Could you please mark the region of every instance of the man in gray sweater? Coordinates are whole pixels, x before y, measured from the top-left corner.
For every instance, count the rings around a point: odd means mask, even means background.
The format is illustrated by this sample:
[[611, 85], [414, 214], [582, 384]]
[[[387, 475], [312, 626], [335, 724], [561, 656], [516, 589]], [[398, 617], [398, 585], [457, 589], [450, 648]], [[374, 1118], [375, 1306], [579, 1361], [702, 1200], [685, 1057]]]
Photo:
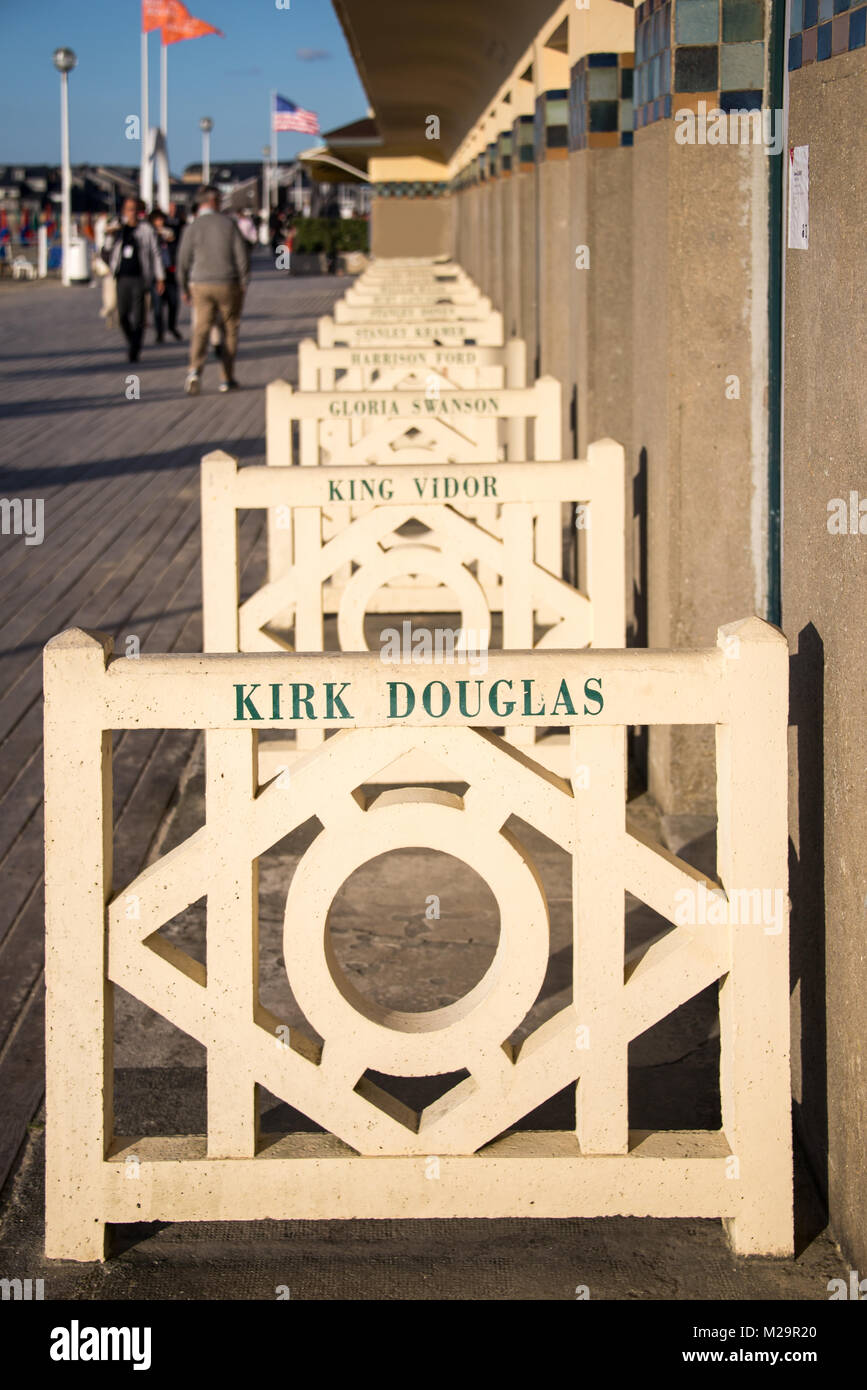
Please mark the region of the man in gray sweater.
[[216, 319], [222, 322], [224, 333], [221, 361], [223, 376], [219, 390], [225, 392], [237, 387], [234, 372], [241, 312], [248, 272], [248, 260], [242, 235], [233, 219], [218, 211], [219, 193], [212, 185], [200, 190], [198, 215], [184, 230], [178, 261], [178, 274], [185, 301], [193, 305], [194, 322], [191, 343], [190, 369], [185, 382], [185, 391], [191, 395], [199, 394], [200, 374], [207, 356], [210, 331]]

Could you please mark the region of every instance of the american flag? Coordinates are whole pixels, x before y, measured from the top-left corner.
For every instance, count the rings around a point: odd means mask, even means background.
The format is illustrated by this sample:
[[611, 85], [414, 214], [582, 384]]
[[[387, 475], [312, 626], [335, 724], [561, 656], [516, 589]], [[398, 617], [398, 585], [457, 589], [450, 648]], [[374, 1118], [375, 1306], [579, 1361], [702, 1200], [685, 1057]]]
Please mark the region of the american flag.
[[317, 113], [299, 108], [296, 104], [280, 95], [276, 95], [274, 109], [272, 115], [272, 129], [274, 133], [292, 131], [308, 134], [317, 134], [320, 130]]

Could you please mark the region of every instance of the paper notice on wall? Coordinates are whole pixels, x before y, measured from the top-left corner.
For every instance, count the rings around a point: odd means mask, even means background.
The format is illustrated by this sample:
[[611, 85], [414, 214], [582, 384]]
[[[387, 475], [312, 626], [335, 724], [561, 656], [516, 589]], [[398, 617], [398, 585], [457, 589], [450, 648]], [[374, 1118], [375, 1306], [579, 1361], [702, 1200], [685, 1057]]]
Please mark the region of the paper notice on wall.
[[809, 146], [800, 146], [789, 149], [789, 195], [788, 248], [793, 249], [808, 249], [809, 239]]

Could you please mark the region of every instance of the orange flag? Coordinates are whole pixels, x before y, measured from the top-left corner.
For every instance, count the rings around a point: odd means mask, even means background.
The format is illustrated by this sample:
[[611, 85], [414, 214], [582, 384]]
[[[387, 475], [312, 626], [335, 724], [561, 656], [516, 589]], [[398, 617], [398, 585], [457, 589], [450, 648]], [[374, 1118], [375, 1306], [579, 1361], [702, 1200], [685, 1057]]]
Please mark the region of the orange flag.
[[142, 33], [149, 33], [162, 26], [166, 18], [167, 0], [142, 0]]
[[210, 34], [225, 36], [219, 29], [191, 15], [181, 0], [163, 0], [164, 16], [161, 22], [162, 32], [162, 44], [166, 45], [180, 41]]

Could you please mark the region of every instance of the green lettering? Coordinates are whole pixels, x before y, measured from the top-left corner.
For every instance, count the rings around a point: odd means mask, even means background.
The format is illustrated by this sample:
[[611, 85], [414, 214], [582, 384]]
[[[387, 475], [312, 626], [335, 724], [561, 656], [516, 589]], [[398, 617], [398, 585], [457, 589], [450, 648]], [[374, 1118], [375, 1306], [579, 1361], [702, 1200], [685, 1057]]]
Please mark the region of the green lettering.
[[[403, 719], [412, 714], [415, 703], [415, 693], [411, 686], [404, 682], [388, 682], [389, 694], [389, 719]], [[406, 708], [402, 713], [397, 710], [397, 691], [401, 685], [406, 693]]]
[[[302, 718], [300, 708], [303, 703], [305, 709], [305, 717], [311, 720], [315, 720], [312, 703], [314, 692], [314, 687], [306, 683], [293, 683], [291, 687], [292, 693], [292, 719], [297, 720]], [[302, 691], [307, 693], [302, 695]]]
[[471, 712], [467, 707], [467, 693], [470, 682], [462, 680], [457, 682], [459, 699], [459, 707], [461, 715], [466, 718], [476, 717], [481, 713], [482, 687], [482, 680], [475, 681], [477, 689], [477, 709]]
[[[598, 715], [602, 710], [604, 703], [603, 697], [601, 691], [601, 677], [587, 679], [584, 686], [584, 694], [585, 700], [591, 700], [598, 705], [598, 709], [589, 709], [585, 703], [584, 710], [584, 714]], [[593, 682], [599, 687], [597, 691], [590, 688]]]
[[504, 685], [511, 689], [513, 683], [509, 680], [497, 680], [492, 684], [489, 694], [489, 702], [492, 712], [499, 717], [507, 717], [513, 713], [515, 706], [514, 701], [508, 701], [505, 708], [500, 709], [498, 705], [498, 699], [497, 690], [499, 686]]
[[552, 716], [560, 712], [560, 706], [562, 701], [563, 707], [562, 712], [573, 717], [576, 713], [566, 682], [564, 678], [560, 683], [556, 700], [552, 710]]
[[[423, 706], [427, 714], [433, 718], [440, 718], [444, 716], [450, 707], [451, 699], [450, 693], [444, 682], [434, 681], [425, 686], [422, 698]], [[442, 693], [442, 707], [439, 713], [434, 713], [432, 706], [432, 691], [438, 686]]]
[[343, 682], [335, 695], [334, 690], [334, 683], [328, 681], [325, 685], [326, 697], [326, 718], [330, 719], [337, 717], [344, 719], [352, 719], [351, 714], [341, 698], [344, 691], [350, 688], [350, 683]]
[[523, 691], [523, 715], [530, 717], [539, 717], [545, 714], [545, 710], [544, 699], [541, 703], [541, 708], [538, 710], [532, 710], [533, 689], [534, 681], [531, 679], [526, 679], [522, 681]]
[[236, 693], [236, 720], [245, 720], [245, 709], [252, 720], [261, 720], [262, 717], [252, 702], [252, 695], [259, 688], [258, 684], [252, 684], [249, 695], [244, 695], [245, 686], [236, 684], [234, 688]]

